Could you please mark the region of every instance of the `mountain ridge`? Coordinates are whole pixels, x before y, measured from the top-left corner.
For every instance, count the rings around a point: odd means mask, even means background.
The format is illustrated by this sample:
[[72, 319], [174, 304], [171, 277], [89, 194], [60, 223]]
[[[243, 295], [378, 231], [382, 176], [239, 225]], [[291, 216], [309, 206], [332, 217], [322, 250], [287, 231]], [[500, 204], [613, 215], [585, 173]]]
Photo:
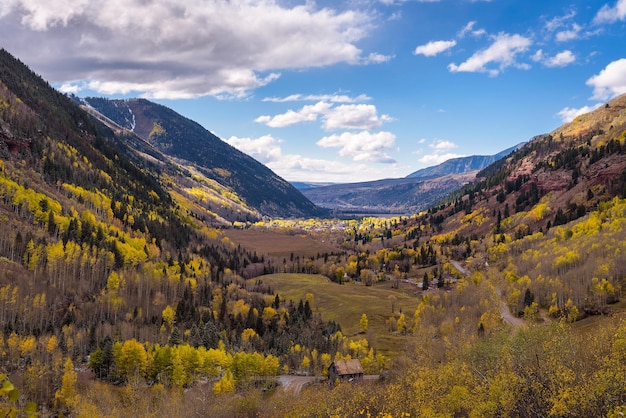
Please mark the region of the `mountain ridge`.
[[216, 181], [237, 194], [250, 206], [258, 209], [262, 214], [270, 216], [293, 217], [319, 216], [324, 215], [325, 211], [317, 207], [295, 188], [264, 165], [228, 144], [195, 122], [162, 105], [144, 99], [112, 100], [100, 98], [84, 98], [82, 101], [123, 128], [133, 132], [145, 141], [166, 155], [192, 163], [207, 177]]
[[458, 174], [475, 170], [481, 170], [493, 163], [505, 157], [523, 146], [527, 142], [522, 142], [512, 147], [508, 148], [493, 155], [476, 155], [464, 157], [453, 158], [445, 161], [437, 165], [418, 170], [406, 176], [408, 178], [439, 177], [443, 175], [454, 174]]
[[464, 157], [448, 160], [438, 165], [422, 169], [410, 174], [403, 178], [378, 180], [365, 182], [347, 183], [324, 185], [311, 185], [301, 188], [302, 193], [319, 206], [326, 207], [338, 212], [370, 214], [405, 214], [419, 212], [436, 203], [450, 193], [473, 181], [479, 170], [486, 168], [490, 164], [503, 158], [523, 146], [524, 142], [491, 156], [476, 156]]

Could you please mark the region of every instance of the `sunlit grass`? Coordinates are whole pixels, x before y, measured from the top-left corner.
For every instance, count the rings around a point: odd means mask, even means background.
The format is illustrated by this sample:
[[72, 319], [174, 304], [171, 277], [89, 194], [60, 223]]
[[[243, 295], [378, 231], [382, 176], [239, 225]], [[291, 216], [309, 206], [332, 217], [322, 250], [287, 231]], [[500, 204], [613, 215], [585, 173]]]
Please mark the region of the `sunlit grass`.
[[[282, 299], [297, 301], [306, 299], [307, 294], [313, 294], [313, 312], [321, 314], [323, 319], [327, 321], [332, 320], [340, 324], [342, 331], [345, 335], [361, 338], [366, 337], [373, 347], [389, 357], [398, 353], [404, 345], [406, 337], [399, 335], [394, 335], [388, 330], [387, 322], [391, 316], [397, 320], [401, 311], [410, 319], [419, 302], [418, 297], [405, 294], [401, 289], [391, 289], [391, 281], [369, 287], [352, 282], [341, 285], [330, 281], [325, 276], [319, 275], [295, 274], [273, 274], [251, 279], [253, 281], [261, 280], [272, 287], [273, 291], [279, 294]], [[359, 335], [359, 322], [363, 312], [367, 315], [369, 323], [369, 332], [365, 335]], [[395, 298], [395, 312], [391, 311], [392, 303], [390, 297]]]

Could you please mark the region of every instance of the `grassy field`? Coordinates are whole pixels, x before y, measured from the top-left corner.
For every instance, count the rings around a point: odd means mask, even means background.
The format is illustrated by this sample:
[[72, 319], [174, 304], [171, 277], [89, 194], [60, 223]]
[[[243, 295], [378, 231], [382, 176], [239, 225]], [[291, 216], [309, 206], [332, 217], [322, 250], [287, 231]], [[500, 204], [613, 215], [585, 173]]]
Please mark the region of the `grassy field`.
[[312, 257], [324, 253], [339, 252], [337, 248], [315, 240], [310, 237], [303, 235], [293, 235], [277, 231], [257, 229], [242, 230], [233, 229], [225, 231], [226, 235], [236, 244], [251, 251], [256, 251], [258, 255], [266, 254], [278, 257], [282, 257], [289, 258], [292, 252], [295, 256], [306, 257]]
[[[329, 281], [325, 276], [301, 274], [272, 274], [250, 279], [256, 281], [261, 280], [265, 283], [269, 284], [282, 299], [297, 301], [301, 299], [305, 301], [307, 293], [313, 294], [313, 312], [321, 314], [324, 320], [333, 320], [340, 324], [344, 335], [360, 338], [365, 336], [373, 347], [387, 356], [393, 356], [403, 349], [406, 337], [390, 334], [386, 323], [391, 316], [397, 319], [401, 311], [410, 319], [419, 302], [418, 297], [409, 295], [401, 289], [396, 290], [391, 288], [391, 281], [370, 287], [352, 282], [341, 285]], [[369, 323], [369, 330], [367, 335], [359, 335], [360, 327], [360, 320], [363, 313], [367, 315]], [[392, 313], [390, 295], [395, 299], [395, 313]]]

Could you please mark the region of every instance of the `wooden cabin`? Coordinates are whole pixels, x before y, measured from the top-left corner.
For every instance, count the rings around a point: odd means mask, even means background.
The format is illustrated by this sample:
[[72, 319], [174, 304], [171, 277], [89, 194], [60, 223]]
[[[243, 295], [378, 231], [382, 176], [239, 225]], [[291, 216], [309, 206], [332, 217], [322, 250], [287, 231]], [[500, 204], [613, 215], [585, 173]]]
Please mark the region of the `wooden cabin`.
[[333, 383], [337, 380], [353, 382], [351, 381], [359, 381], [363, 379], [364, 374], [362, 366], [358, 359], [352, 359], [348, 360], [337, 360], [331, 363], [328, 369], [329, 382]]

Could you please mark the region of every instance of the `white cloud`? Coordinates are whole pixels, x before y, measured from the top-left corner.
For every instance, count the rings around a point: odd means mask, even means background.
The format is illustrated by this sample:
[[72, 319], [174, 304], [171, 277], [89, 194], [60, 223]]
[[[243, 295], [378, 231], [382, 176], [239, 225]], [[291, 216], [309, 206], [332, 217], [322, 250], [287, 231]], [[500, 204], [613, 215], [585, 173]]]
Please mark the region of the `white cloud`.
[[462, 157], [465, 155], [450, 153], [445, 153], [443, 154], [431, 154], [425, 155], [418, 159], [418, 163], [419, 162], [428, 166], [438, 165], [450, 159]]
[[544, 61], [544, 65], [548, 67], [563, 67], [568, 65], [576, 61], [576, 57], [570, 50], [566, 50], [559, 53], [552, 57], [548, 58]]
[[284, 97], [270, 97], [262, 99], [262, 101], [279, 103], [297, 101], [324, 101], [336, 103], [353, 103], [371, 100], [371, 97], [363, 94], [353, 97], [341, 94], [323, 95], [310, 95], [295, 94]]
[[325, 113], [333, 105], [323, 101], [321, 101], [313, 105], [305, 105], [299, 111], [289, 110], [285, 113], [276, 115], [271, 117], [266, 115], [258, 117], [255, 121], [259, 123], [263, 123], [270, 127], [284, 127], [299, 123], [316, 121], [318, 116], [319, 115]]
[[[449, 159], [454, 158], [463, 157], [463, 155], [450, 152], [451, 150], [456, 149], [458, 145], [450, 141], [442, 139], [434, 139], [428, 145], [430, 151], [424, 155], [424, 150], [418, 150], [417, 154], [422, 156], [417, 161], [421, 163], [430, 166], [439, 164]], [[422, 145], [428, 142], [426, 139], [419, 139], [418, 144]]]
[[457, 148], [458, 146], [450, 141], [444, 140], [436, 140], [428, 146], [438, 152], [445, 151]]
[[531, 57], [532, 60], [536, 62], [540, 62], [543, 61], [545, 56], [542, 49], [538, 49]]
[[373, 170], [365, 164], [347, 164], [344, 162], [321, 159], [311, 158], [296, 154], [284, 155], [280, 160], [268, 163], [267, 166], [282, 177], [290, 181], [319, 182], [334, 182], [343, 183], [351, 181], [363, 181], [363, 173], [371, 173]]
[[470, 21], [459, 31], [458, 35], [459, 39], [465, 37], [470, 32], [472, 36], [477, 37], [484, 35], [487, 32], [483, 29], [478, 29], [474, 30], [474, 27], [477, 22], [475, 21]]
[[549, 32], [553, 32], [561, 28], [568, 26], [570, 21], [576, 16], [576, 11], [572, 10], [564, 16], [555, 17], [547, 22], [546, 23], [545, 27]]
[[393, 57], [394, 56], [385, 55], [377, 53], [371, 53], [363, 60], [363, 64], [368, 64], [372, 63], [375, 64], [382, 63], [390, 61]]
[[[485, 49], [475, 53], [467, 60], [459, 65], [452, 63], [447, 66], [451, 72], [487, 72], [494, 77], [501, 71], [510, 66], [527, 69], [527, 65], [517, 63], [515, 59], [516, 55], [527, 50], [533, 42], [530, 39], [517, 34], [513, 35], [502, 33], [494, 37], [493, 43]], [[495, 64], [495, 68], [489, 68], [489, 64]]]
[[233, 136], [225, 140], [228, 144], [249, 155], [261, 162], [265, 164], [278, 160], [282, 157], [282, 153], [280, 145], [281, 141], [269, 135], [267, 135], [257, 138], [240, 138]]
[[364, 57], [356, 44], [373, 29], [373, 14], [352, 10], [337, 10], [310, 2], [293, 6], [274, 0], [239, 1], [191, 0], [152, 0], [148, 4], [142, 0], [79, 0], [73, 1], [11, 0], [0, 2], [0, 35], [5, 49], [20, 51], [20, 59], [27, 62], [53, 83], [78, 85], [89, 82], [102, 93], [132, 93], [155, 98], [196, 97], [204, 95], [242, 95], [277, 78], [280, 70], [318, 67], [341, 63], [356, 65], [384, 61], [386, 56], [375, 54]]
[[361, 181], [377, 179], [390, 176], [389, 164], [385, 164], [383, 169], [371, 165], [369, 160], [362, 158], [353, 158], [357, 163], [348, 163], [340, 161], [306, 157], [298, 154], [283, 154], [281, 148], [282, 141], [270, 135], [266, 135], [258, 138], [245, 138], [234, 137], [224, 140], [234, 147], [260, 161], [280, 176], [290, 181], [323, 182], [334, 182], [343, 183], [353, 181]]
[[387, 5], [394, 5], [401, 4], [406, 2], [415, 1], [422, 3], [432, 3], [442, 1], [440, 0], [379, 0], [380, 3]]
[[626, 20], [626, 0], [618, 0], [614, 7], [612, 7], [606, 4], [599, 10], [594, 19], [594, 23], [600, 24], [605, 23], [613, 23], [617, 21], [621, 21]]
[[594, 88], [592, 99], [599, 100], [607, 100], [621, 94], [626, 93], [626, 57], [609, 63], [599, 74], [593, 76], [587, 80], [586, 84]]
[[432, 41], [425, 44], [417, 47], [414, 51], [414, 55], [423, 55], [428, 57], [437, 55], [457, 45], [455, 39], [450, 41]]
[[318, 146], [326, 148], [336, 147], [340, 148], [339, 155], [341, 156], [350, 157], [355, 161], [383, 163], [393, 163], [396, 161], [386, 153], [393, 147], [395, 140], [395, 134], [388, 132], [374, 132], [362, 131], [357, 133], [349, 132], [345, 132], [341, 134], [324, 137], [317, 142]]
[[376, 107], [374, 105], [358, 104], [346, 104], [334, 107], [327, 110], [324, 115], [324, 122], [322, 126], [324, 130], [352, 129], [360, 129], [371, 130], [379, 128], [385, 122], [392, 121], [391, 117], [387, 115], [378, 116]]
[[563, 42], [571, 40], [574, 40], [579, 38], [582, 27], [574, 23], [571, 29], [557, 32], [556, 36], [556, 40], [559, 42]]
[[568, 65], [576, 61], [576, 56], [571, 51], [567, 50], [561, 52], [551, 57], [545, 55], [542, 49], [538, 49], [531, 57], [531, 59], [536, 62], [540, 62], [547, 67], [563, 67]]
[[473, 30], [473, 28], [477, 22], [475, 21], [470, 21], [464, 26], [458, 34], [459, 37], [464, 37], [465, 35]]
[[393, 120], [389, 115], [384, 115], [378, 116], [376, 107], [374, 105], [360, 104], [344, 104], [337, 106], [325, 101], [321, 101], [313, 105], [305, 105], [298, 111], [289, 110], [285, 113], [272, 116], [265, 115], [258, 117], [255, 121], [271, 127], [284, 127], [299, 123], [316, 121], [320, 115], [323, 120], [322, 128], [326, 130], [351, 129], [361, 129], [370, 130], [379, 128], [384, 123]]
[[592, 111], [596, 109], [602, 105], [602, 102], [592, 106], [584, 106], [580, 108], [573, 108], [567, 107], [558, 112], [557, 114], [561, 119], [564, 123], [568, 123], [574, 120], [578, 116]]

